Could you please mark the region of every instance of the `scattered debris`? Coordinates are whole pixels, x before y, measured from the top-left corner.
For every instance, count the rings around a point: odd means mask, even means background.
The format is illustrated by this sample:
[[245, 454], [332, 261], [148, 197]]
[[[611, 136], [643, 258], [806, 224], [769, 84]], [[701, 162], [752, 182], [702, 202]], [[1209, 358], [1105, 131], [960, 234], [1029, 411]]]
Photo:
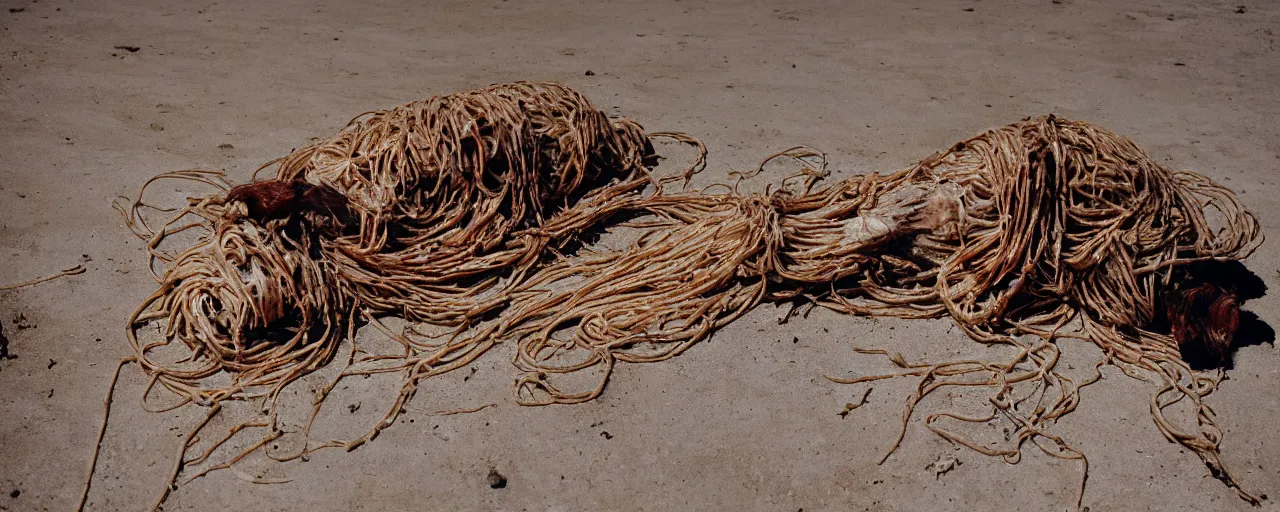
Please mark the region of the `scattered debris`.
[[47, 369], [51, 369], [58, 364], [56, 360], [52, 359], [49, 359], [49, 362], [47, 366]]
[[235, 149], [233, 145], [229, 143], [222, 143], [224, 144], [219, 144], [217, 148], [227, 150], [231, 149]]
[[359, 410], [361, 406], [362, 405], [359, 402], [348, 405], [348, 409], [349, 413], [353, 414]]
[[0, 360], [15, 359], [17, 355], [10, 354], [9, 349], [9, 339], [4, 335], [2, 323], [0, 326]]
[[505, 488], [507, 484], [507, 479], [495, 469], [491, 469], [487, 477], [488, 484], [491, 489], [498, 489]]
[[[21, 7], [17, 8], [9, 8], [9, 12], [12, 13], [18, 13], [23, 12], [25, 11], [25, 7]], [[17, 492], [19, 491], [15, 491], [13, 492]]]
[[[7, 285], [0, 285], [0, 291], [12, 290], [24, 287], [38, 284], [65, 276], [76, 275], [85, 272], [85, 267], [78, 265], [77, 266], [61, 271], [55, 274], [50, 275], [34, 279], [29, 281]], [[26, 194], [18, 193], [18, 197], [25, 198]]]
[[1246, 13], [1246, 6], [1244, 5], [1238, 5], [1235, 11], [1235, 13], [1239, 14], [1243, 14]]
[[596, 73], [591, 70], [587, 70], [585, 73], [585, 76], [594, 76]]
[[477, 412], [487, 408], [496, 406], [496, 403], [491, 403], [480, 406], [471, 408], [438, 411], [434, 414], [445, 416], [445, 415], [466, 414]]
[[607, 440], [611, 440], [614, 436], [608, 432], [606, 431], [601, 431], [600, 435], [606, 439]]
[[843, 411], [837, 414], [842, 418], [845, 418], [850, 412], [867, 403], [867, 400], [873, 388], [867, 388], [863, 395], [857, 403], [847, 403]]
[[152, 123], [149, 126], [151, 130], [157, 131], [163, 131], [164, 127], [161, 125], [157, 123]]
[[14, 317], [12, 322], [17, 329], [21, 331], [22, 330], [31, 329], [37, 327], [34, 323], [28, 320], [23, 313], [19, 313]]
[[123, 45], [114, 46], [114, 49], [124, 50], [133, 53], [138, 52], [141, 48], [137, 46]]
[[931, 471], [935, 474], [935, 479], [939, 478], [941, 475], [951, 471], [961, 464], [961, 461], [952, 455], [941, 455], [938, 459], [928, 465], [925, 469]]
[[21, 495], [21, 490], [17, 489], [13, 489], [9, 494], [10, 498], [17, 498]]

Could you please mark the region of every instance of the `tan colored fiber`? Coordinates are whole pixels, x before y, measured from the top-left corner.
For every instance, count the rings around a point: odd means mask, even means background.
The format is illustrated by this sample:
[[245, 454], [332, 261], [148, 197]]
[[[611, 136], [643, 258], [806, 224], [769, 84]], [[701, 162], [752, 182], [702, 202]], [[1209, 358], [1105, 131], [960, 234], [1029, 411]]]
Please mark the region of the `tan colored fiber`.
[[[1175, 266], [1208, 259], [1233, 260], [1246, 258], [1263, 240], [1257, 221], [1227, 190], [1194, 173], [1170, 171], [1148, 157], [1129, 140], [1090, 125], [1048, 116], [991, 130], [894, 174], [857, 176], [821, 190], [750, 195], [676, 194], [648, 201], [643, 208], [668, 222], [651, 230], [629, 249], [571, 259], [548, 267], [524, 283], [522, 291], [572, 277], [575, 285], [508, 308], [499, 325], [459, 346], [514, 336], [519, 347], [516, 364], [527, 372], [517, 382], [518, 400], [524, 404], [573, 403], [598, 397], [615, 362], [649, 362], [672, 357], [762, 301], [804, 297], [835, 310], [852, 314], [920, 318], [951, 317], [973, 340], [1014, 348], [1014, 357], [1004, 361], [965, 360], [936, 364], [911, 364], [893, 356], [902, 373], [836, 380], [855, 383], [895, 376], [916, 376], [920, 384], [905, 406], [899, 442], [919, 400], [948, 385], [990, 389], [991, 414], [976, 419], [939, 412], [926, 417], [925, 424], [940, 435], [981, 452], [1016, 461], [1028, 440], [1052, 456], [1084, 460], [1084, 456], [1048, 430], [1053, 421], [1077, 407], [1080, 389], [1099, 377], [1077, 382], [1057, 372], [1058, 338], [1080, 338], [1097, 344], [1126, 373], [1164, 386], [1152, 399], [1152, 413], [1162, 434], [1196, 452], [1215, 475], [1252, 503], [1257, 499], [1240, 489], [1218, 458], [1219, 427], [1204, 399], [1221, 375], [1191, 371], [1170, 336], [1141, 329], [1152, 321], [1157, 293], [1165, 287]], [[1015, 423], [1016, 435], [1005, 447], [991, 450], [941, 425], [945, 420], [984, 422], [1000, 417]], [[599, 384], [588, 390], [566, 390], [552, 382], [555, 375], [597, 368]], [[1164, 410], [1184, 399], [1196, 410], [1191, 430], [1166, 419]], [[1012, 393], [1024, 382], [1035, 396], [1031, 410], [1019, 409]], [[580, 355], [569, 365], [551, 362], [573, 352]], [[802, 175], [824, 175], [826, 169], [807, 169]]]
[[[1009, 359], [911, 363], [893, 351], [875, 350], [899, 367], [898, 373], [831, 379], [850, 384], [900, 376], [920, 379], [904, 408], [896, 450], [921, 399], [939, 389], [955, 386], [988, 390], [990, 411], [975, 418], [940, 411], [925, 416], [925, 426], [949, 440], [1016, 463], [1027, 441], [1054, 457], [1088, 461], [1052, 430], [1054, 421], [1077, 408], [1080, 389], [1101, 378], [1098, 372], [1079, 382], [1058, 372], [1059, 338], [1093, 341], [1124, 373], [1162, 384], [1150, 407], [1161, 433], [1196, 452], [1219, 478], [1253, 503], [1217, 459], [1221, 433], [1204, 399], [1221, 375], [1191, 370], [1171, 336], [1141, 329], [1153, 321], [1156, 298], [1177, 266], [1199, 261], [1244, 259], [1263, 241], [1259, 226], [1231, 192], [1197, 174], [1165, 169], [1127, 139], [1084, 123], [1046, 116], [991, 130], [895, 173], [858, 176], [814, 190], [827, 171], [821, 153], [801, 146], [770, 156], [810, 163], [775, 191], [760, 193], [668, 190], [705, 166], [705, 147], [687, 135], [645, 132], [632, 121], [608, 119], [575, 92], [554, 84], [515, 83], [435, 98], [357, 117], [343, 131], [274, 162], [275, 180], [301, 190], [329, 190], [342, 197], [342, 205], [281, 201], [295, 209], [275, 218], [258, 217], [260, 208], [222, 193], [192, 200], [156, 230], [144, 221], [142, 197], [118, 207], [164, 269], [158, 290], [130, 318], [129, 336], [137, 361], [156, 384], [178, 395], [180, 402], [210, 407], [209, 416], [187, 437], [159, 505], [186, 464], [200, 464], [242, 431], [262, 432], [261, 440], [190, 477], [225, 468], [259, 449], [275, 460], [293, 460], [325, 448], [355, 449], [392, 424], [424, 380], [467, 366], [499, 342], [515, 343], [516, 401], [528, 405], [583, 402], [599, 396], [617, 362], [654, 362], [674, 357], [764, 301], [804, 300], [849, 314], [951, 319], [975, 341], [1010, 348]], [[328, 396], [346, 377], [398, 372], [403, 386], [381, 419], [358, 438], [313, 442], [310, 431]], [[284, 435], [275, 410], [283, 387], [339, 357], [347, 365], [316, 392], [301, 448], [283, 455], [264, 447]], [[193, 459], [184, 460], [193, 439], [226, 400], [260, 400], [264, 416], [236, 426]], [[701, 156], [685, 173], [661, 179], [649, 175], [656, 136], [694, 145]], [[580, 236], [614, 226], [636, 227], [640, 237], [623, 250], [570, 250]], [[365, 321], [399, 345], [395, 354], [373, 354], [354, 344], [340, 357], [339, 346]], [[997, 447], [971, 440], [953, 428], [956, 422], [1010, 421], [1016, 429]], [[177, 255], [161, 251], [164, 239], [191, 230], [204, 230], [195, 245]], [[1193, 428], [1166, 419], [1167, 408], [1183, 400], [1196, 409]], [[219, 173], [186, 171], [162, 177], [194, 180], [228, 190]], [[151, 320], [166, 320], [160, 341], [144, 342], [138, 328]], [[188, 356], [178, 362], [152, 355], [177, 340]], [[594, 371], [594, 384], [575, 389], [563, 375]], [[417, 324], [396, 333], [378, 318], [396, 315]]]
[[[630, 119], [609, 119], [578, 93], [557, 84], [517, 82], [433, 98], [359, 116], [335, 136], [314, 143], [258, 170], [275, 165], [275, 177], [256, 191], [266, 195], [323, 189], [341, 196], [341, 204], [316, 207], [294, 197], [267, 198], [270, 209], [241, 199], [218, 171], [181, 171], [154, 177], [133, 201], [116, 203], [132, 231], [147, 242], [152, 262], [165, 266], [157, 291], [130, 316], [128, 334], [137, 362], [151, 378], [147, 394], [157, 384], [181, 398], [167, 409], [191, 403], [212, 407], [210, 417], [225, 400], [261, 400], [268, 419], [238, 425], [197, 459], [183, 461], [187, 447], [182, 447], [172, 478], [187, 464], [199, 463], [241, 430], [265, 429], [264, 440], [229, 461], [197, 474], [226, 467], [280, 435], [275, 409], [282, 388], [333, 360], [341, 338], [350, 338], [358, 320], [389, 314], [460, 330], [511, 301], [508, 289], [556, 249], [646, 195], [660, 194], [666, 185], [687, 180], [705, 164], [701, 155], [684, 174], [657, 179], [647, 169], [655, 157], [650, 139], [667, 138], [705, 150], [697, 140], [677, 133], [646, 133]], [[158, 179], [180, 179], [211, 185], [224, 192], [192, 200], [175, 212], [144, 203], [144, 189]], [[438, 360], [425, 355], [441, 347], [396, 335], [404, 344], [403, 367], [460, 364], [466, 350]], [[199, 233], [195, 244], [176, 255], [163, 251], [164, 241], [185, 232]], [[138, 329], [154, 320], [165, 320], [161, 340], [144, 342]], [[177, 341], [189, 352], [178, 362], [154, 354]], [[144, 220], [148, 209], [170, 213], [169, 221], [155, 229]], [[296, 457], [326, 446], [356, 447], [363, 441], [306, 447]], [[344, 375], [378, 372], [354, 370]]]
[[38, 284], [67, 276], [80, 274], [85, 272], [85, 268], [80, 265], [56, 273], [23, 282], [4, 285], [0, 285], [0, 291], [5, 291], [17, 289]]

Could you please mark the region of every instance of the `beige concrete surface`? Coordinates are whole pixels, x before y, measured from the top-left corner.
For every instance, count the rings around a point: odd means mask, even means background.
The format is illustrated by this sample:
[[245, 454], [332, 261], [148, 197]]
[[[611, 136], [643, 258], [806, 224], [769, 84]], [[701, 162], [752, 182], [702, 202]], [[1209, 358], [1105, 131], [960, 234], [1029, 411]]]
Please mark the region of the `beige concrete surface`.
[[[469, 2], [167, 2], [152, 0], [3, 0], [0, 11], [0, 283], [16, 282], [84, 262], [87, 273], [0, 295], [0, 322], [17, 358], [0, 361], [0, 511], [69, 510], [78, 498], [114, 361], [128, 354], [123, 320], [153, 288], [142, 248], [109, 205], [158, 172], [187, 168], [223, 168], [241, 182], [256, 166], [337, 129], [354, 114], [429, 96], [516, 79], [560, 81], [583, 92], [601, 108], [637, 119], [649, 130], [682, 130], [705, 139], [713, 159], [704, 179], [716, 181], [774, 151], [802, 143], [830, 152], [834, 177], [897, 169], [986, 128], [1045, 112], [1088, 120], [1130, 136], [1162, 163], [1197, 170], [1233, 188], [1259, 217], [1270, 240], [1246, 263], [1270, 285], [1278, 283], [1280, 180], [1280, 4], [1267, 1], [924, 0], [855, 2], [477, 0]], [[278, 464], [254, 457], [238, 466], [240, 473], [293, 480], [288, 484], [254, 485], [227, 470], [176, 488], [165, 510], [771, 510], [1070, 510], [1081, 468], [1029, 448], [1016, 466], [953, 447], [913, 419], [900, 452], [876, 465], [894, 438], [910, 379], [876, 383], [867, 405], [842, 418], [837, 414], [866, 387], [833, 384], [821, 376], [864, 374], [889, 368], [882, 359], [854, 354], [849, 346], [891, 347], [914, 359], [980, 354], [981, 349], [943, 321], [869, 320], [822, 312], [779, 327], [780, 308], [768, 304], [671, 362], [620, 366], [601, 399], [577, 406], [522, 408], [512, 402], [510, 346], [500, 346], [480, 361], [472, 378], [449, 376], [421, 389], [399, 423], [356, 452], [323, 452], [302, 463]], [[1090, 457], [1089, 510], [1250, 510], [1189, 452], [1161, 438], [1147, 411], [1153, 386], [1107, 368], [1104, 381], [1084, 391], [1082, 407], [1053, 428]], [[162, 484], [180, 437], [202, 414], [195, 407], [151, 415], [137, 404], [146, 378], [131, 366], [120, 385], [89, 510], [137, 510], [146, 506]], [[1224, 427], [1223, 458], [1247, 489], [1280, 498], [1280, 442], [1275, 433], [1279, 353], [1266, 344], [1241, 349], [1229, 378], [1209, 400]], [[381, 414], [397, 383], [372, 378], [338, 396], [319, 436], [353, 434]], [[1100, 351], [1082, 343], [1062, 342], [1069, 364], [1090, 368]], [[1274, 294], [1244, 305], [1270, 324], [1280, 320], [1280, 304]], [[981, 397], [938, 395], [929, 406], [981, 407]], [[473, 415], [437, 416], [434, 411], [498, 403]], [[925, 468], [943, 455], [961, 463], [941, 476]], [[493, 468], [509, 479], [505, 489], [490, 489], [485, 478]], [[159, 196], [181, 200], [175, 188]]]

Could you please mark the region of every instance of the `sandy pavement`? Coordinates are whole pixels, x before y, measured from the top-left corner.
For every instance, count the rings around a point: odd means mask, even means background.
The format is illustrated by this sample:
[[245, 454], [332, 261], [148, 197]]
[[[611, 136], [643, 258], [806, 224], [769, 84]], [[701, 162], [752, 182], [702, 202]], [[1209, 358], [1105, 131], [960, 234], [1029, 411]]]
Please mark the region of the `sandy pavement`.
[[[1201, 172], [1236, 190], [1272, 239], [1246, 263], [1270, 285], [1278, 284], [1280, 129], [1280, 4], [1258, 0], [1200, 1], [981, 0], [876, 2], [782, 2], [659, 0], [636, 2], [498, 1], [442, 2], [164, 2], [152, 0], [3, 0], [0, 8], [0, 229], [0, 284], [21, 281], [83, 262], [88, 272], [19, 291], [0, 292], [0, 320], [16, 359], [0, 360], [0, 510], [68, 510], [79, 496], [107, 381], [118, 358], [129, 354], [122, 329], [128, 313], [154, 288], [140, 243], [131, 237], [109, 203], [159, 172], [187, 168], [225, 169], [240, 182], [258, 165], [339, 128], [352, 114], [510, 79], [553, 80], [577, 88], [604, 109], [637, 119], [649, 130], [682, 130], [705, 139], [713, 160], [703, 180], [719, 180], [775, 151], [803, 143], [830, 152], [834, 177], [900, 168], [986, 128], [1047, 112], [1087, 120], [1132, 137], [1162, 163]], [[510, 345], [484, 356], [466, 381], [462, 373], [426, 385], [396, 425], [356, 452], [320, 452], [304, 463], [276, 464], [254, 457], [237, 466], [240, 474], [292, 480], [282, 485], [254, 485], [227, 470], [176, 488], [165, 510], [1069, 510], [1082, 469], [1029, 448], [1016, 466], [953, 447], [913, 420], [901, 449], [880, 466], [875, 463], [893, 441], [910, 379], [876, 383], [866, 405], [843, 418], [837, 414], [867, 388], [832, 383], [821, 377], [884, 371], [885, 360], [854, 354], [849, 346], [892, 347], [915, 360], [977, 355], [981, 349], [943, 321], [869, 320], [822, 312], [779, 327], [780, 309], [769, 304], [678, 358], [660, 364], [620, 366], [601, 399], [577, 406], [523, 408], [512, 402]], [[1104, 381], [1084, 391], [1082, 407], [1054, 428], [1091, 459], [1085, 504], [1091, 510], [1250, 510], [1191, 453], [1163, 440], [1147, 412], [1152, 386], [1107, 368]], [[202, 413], [193, 408], [151, 415], [137, 404], [146, 379], [132, 366], [122, 379], [89, 510], [138, 510], [159, 490], [181, 436]], [[1210, 399], [1225, 433], [1223, 458], [1248, 490], [1280, 497], [1280, 440], [1275, 433], [1280, 352], [1266, 344], [1241, 349], [1228, 379]], [[320, 437], [350, 435], [380, 415], [397, 384], [392, 379], [372, 379], [339, 395]], [[1062, 342], [1067, 363], [1090, 368], [1100, 351], [1080, 342]], [[1245, 305], [1269, 324], [1280, 322], [1280, 304], [1274, 294]], [[939, 394], [932, 406], [980, 407], [973, 397]], [[473, 415], [438, 416], [435, 411], [498, 403]], [[961, 463], [942, 475], [925, 468], [948, 455]], [[489, 488], [490, 469], [507, 477], [504, 489]]]

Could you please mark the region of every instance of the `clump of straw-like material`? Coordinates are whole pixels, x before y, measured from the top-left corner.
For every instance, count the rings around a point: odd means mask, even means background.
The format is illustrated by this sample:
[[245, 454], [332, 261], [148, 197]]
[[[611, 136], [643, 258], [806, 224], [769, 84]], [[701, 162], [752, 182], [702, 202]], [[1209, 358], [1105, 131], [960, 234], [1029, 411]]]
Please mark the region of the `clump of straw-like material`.
[[[1227, 190], [1192, 172], [1173, 172], [1155, 162], [1129, 140], [1090, 125], [1047, 116], [988, 131], [894, 174], [858, 176], [821, 190], [749, 195], [676, 194], [649, 202], [644, 208], [664, 221], [628, 249], [561, 262], [542, 271], [524, 285], [529, 290], [572, 275], [574, 286], [510, 308], [499, 326], [477, 337], [515, 336], [519, 347], [516, 364], [528, 372], [516, 383], [523, 403], [572, 403], [597, 397], [615, 361], [642, 362], [670, 358], [762, 301], [804, 298], [845, 313], [910, 318], [950, 317], [974, 340], [1013, 347], [1010, 360], [910, 364], [895, 352], [879, 350], [902, 369], [896, 374], [832, 380], [851, 384], [896, 376], [918, 376], [920, 385], [907, 402], [896, 450], [917, 403], [932, 392], [951, 385], [990, 389], [990, 414], [970, 418], [945, 412], [928, 415], [924, 423], [937, 434], [978, 451], [1016, 461], [1028, 440], [1052, 456], [1084, 461], [1084, 455], [1049, 430], [1053, 421], [1077, 407], [1080, 388], [1099, 378], [1078, 382], [1056, 371], [1059, 351], [1054, 339], [1077, 338], [1094, 342], [1127, 374], [1163, 385], [1151, 400], [1151, 411], [1162, 434], [1198, 453], [1216, 476], [1253, 504], [1258, 500], [1239, 488], [1218, 459], [1219, 427], [1203, 398], [1214, 389], [1221, 374], [1195, 372], [1183, 361], [1173, 337], [1142, 329], [1152, 322], [1160, 291], [1168, 287], [1174, 267], [1204, 260], [1236, 260], [1246, 258], [1263, 240], [1256, 220]], [[977, 443], [942, 425], [945, 421], [986, 422], [1000, 419], [1016, 424], [1012, 440], [997, 448]], [[551, 376], [593, 367], [600, 369], [599, 385], [587, 391], [565, 391], [552, 382]], [[1188, 430], [1165, 418], [1167, 408], [1183, 401], [1193, 404], [1195, 426]], [[575, 351], [587, 354], [570, 365], [554, 362]], [[813, 152], [799, 148], [777, 156], [810, 157]], [[821, 167], [800, 173], [811, 177], [826, 172]]]
[[[1163, 384], [1150, 408], [1166, 437], [1196, 451], [1219, 478], [1250, 500], [1218, 462], [1219, 429], [1204, 399], [1221, 375], [1192, 371], [1172, 336], [1145, 330], [1176, 267], [1198, 261], [1244, 259], [1262, 242], [1257, 222], [1227, 190], [1194, 173], [1168, 171], [1124, 138], [1086, 124], [1046, 116], [986, 132], [896, 173], [858, 176], [815, 191], [826, 162], [801, 170], [802, 186], [762, 194], [663, 192], [665, 181], [649, 177], [650, 137], [665, 135], [700, 147], [696, 140], [675, 134], [646, 134], [631, 121], [611, 121], [569, 89], [549, 84], [513, 84], [446, 96], [359, 117], [336, 136], [295, 152], [278, 163], [273, 190], [334, 191], [343, 201], [242, 201], [243, 192], [195, 199], [159, 231], [146, 227], [137, 208], [121, 208], [157, 258], [169, 264], [159, 289], [130, 319], [130, 339], [151, 380], [211, 410], [181, 447], [172, 474], [201, 461], [243, 429], [264, 428], [267, 433], [245, 451], [200, 473], [227, 467], [284, 434], [276, 424], [275, 403], [283, 386], [326, 363], [362, 319], [404, 346], [400, 355], [367, 355], [353, 344], [346, 369], [317, 391], [310, 419], [313, 423], [329, 393], [347, 376], [401, 371], [404, 386], [382, 419], [360, 438], [312, 444], [308, 422], [300, 451], [272, 459], [290, 460], [327, 447], [356, 448], [390, 426], [423, 380], [463, 367], [503, 340], [515, 341], [516, 399], [527, 405], [582, 402], [599, 396], [615, 363], [670, 359], [764, 301], [804, 300], [849, 314], [923, 318], [951, 317], [973, 340], [1013, 348], [1008, 360], [912, 364], [891, 350], [859, 350], [886, 355], [902, 369], [894, 374], [831, 380], [854, 383], [901, 375], [921, 379], [905, 408], [896, 448], [919, 401], [940, 387], [963, 386], [989, 389], [991, 412], [981, 418], [934, 412], [924, 423], [949, 440], [1016, 462], [1027, 440], [1055, 457], [1086, 460], [1050, 429], [1056, 419], [1076, 408], [1083, 385], [1057, 371], [1060, 337], [1093, 341], [1124, 373]], [[238, 425], [196, 459], [184, 459], [192, 440], [227, 399], [262, 398], [268, 419]], [[555, 250], [623, 215], [642, 235], [626, 249], [561, 255]], [[943, 425], [946, 421], [985, 422], [1002, 418], [1015, 423], [1016, 432], [1003, 447], [974, 442]], [[454, 329], [450, 336], [392, 331], [377, 319], [386, 314]], [[162, 239], [196, 227], [209, 229], [194, 246], [176, 257], [157, 250]], [[1166, 419], [1164, 410], [1181, 401], [1194, 405], [1196, 426], [1189, 430]], [[144, 345], [135, 334], [141, 321], [167, 318], [163, 340]], [[557, 376], [591, 370], [599, 376], [594, 387], [572, 390]], [[183, 361], [156, 360], [151, 351], [177, 340], [189, 350]], [[186, 171], [164, 176], [193, 179], [227, 188], [219, 175]], [[775, 155], [805, 162], [821, 153], [798, 147]], [[297, 210], [263, 213], [265, 203]]]
[[[662, 136], [701, 147], [697, 141], [677, 133], [646, 134], [633, 120], [610, 119], [576, 92], [556, 84], [519, 82], [443, 96], [358, 116], [335, 136], [314, 143], [260, 169], [276, 166], [275, 178], [231, 189], [228, 193], [193, 199], [158, 230], [147, 225], [141, 193], [130, 205], [116, 204], [133, 231], [148, 243], [152, 258], [167, 265], [158, 290], [130, 316], [128, 334], [137, 361], [151, 376], [148, 392], [158, 383], [182, 398], [175, 407], [192, 402], [211, 407], [210, 419], [225, 399], [263, 399], [271, 420], [233, 428], [266, 427], [268, 440], [282, 434], [275, 423], [276, 400], [284, 386], [329, 362], [356, 320], [386, 314], [461, 329], [511, 300], [505, 290], [552, 250], [616, 213], [650, 186], [658, 193], [666, 182], [686, 179], [701, 168], [702, 158], [684, 174], [657, 180], [647, 173], [655, 155], [649, 138]], [[454, 367], [471, 358], [419, 356], [439, 347], [397, 336], [406, 345], [403, 360], [414, 356], [419, 364]], [[185, 179], [229, 189], [220, 172], [180, 171], [152, 179]], [[195, 244], [175, 256], [159, 249], [166, 239], [190, 230], [202, 230]], [[140, 341], [137, 329], [156, 318], [167, 320], [161, 341]], [[177, 341], [188, 351], [181, 359], [156, 355]], [[186, 462], [179, 456], [174, 477]], [[324, 199], [307, 200], [314, 190]]]
[[[611, 121], [574, 91], [552, 84], [515, 83], [444, 96], [359, 116], [337, 135], [296, 151], [278, 162], [275, 181], [325, 187], [343, 196], [345, 215], [300, 209], [282, 218], [252, 218], [241, 204], [218, 195], [194, 201], [161, 230], [152, 232], [137, 214], [142, 202], [134, 203], [130, 225], [154, 247], [183, 228], [207, 228], [211, 231], [171, 261], [158, 291], [139, 308], [130, 325], [164, 315], [168, 320], [165, 343], [176, 338], [189, 346], [200, 368], [179, 370], [152, 360], [131, 329], [130, 337], [144, 366], [160, 375], [159, 382], [202, 404], [264, 385], [282, 385], [331, 356], [344, 321], [356, 308], [449, 326], [462, 326], [508, 300], [500, 294], [490, 294], [501, 278], [527, 271], [550, 244], [560, 243], [618, 210], [609, 203], [635, 196], [650, 180], [642, 161], [653, 154], [647, 137], [638, 125], [628, 120]], [[234, 372], [236, 384], [214, 390], [193, 387], [190, 383], [224, 370]], [[219, 176], [187, 173], [168, 177], [196, 177], [212, 184]], [[204, 220], [175, 227], [192, 214]]]

